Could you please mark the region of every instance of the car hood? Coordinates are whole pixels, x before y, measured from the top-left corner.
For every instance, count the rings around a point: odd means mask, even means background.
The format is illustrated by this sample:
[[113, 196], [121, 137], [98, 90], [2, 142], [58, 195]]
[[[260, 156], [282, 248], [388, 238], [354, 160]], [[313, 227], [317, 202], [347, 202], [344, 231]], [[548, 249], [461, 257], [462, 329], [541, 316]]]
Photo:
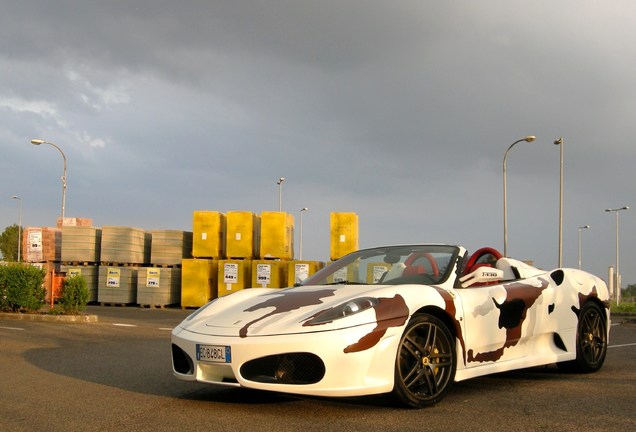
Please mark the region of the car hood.
[[[397, 293], [394, 286], [340, 285], [328, 285], [279, 289], [249, 288], [218, 299], [196, 312], [182, 323], [181, 327], [189, 331], [209, 335], [247, 337], [325, 331], [374, 323], [381, 320], [391, 320], [408, 317], [409, 313], [403, 298]], [[379, 300], [377, 305], [361, 312], [345, 317], [325, 322], [318, 320], [318, 315], [340, 305], [361, 297], [371, 297]]]

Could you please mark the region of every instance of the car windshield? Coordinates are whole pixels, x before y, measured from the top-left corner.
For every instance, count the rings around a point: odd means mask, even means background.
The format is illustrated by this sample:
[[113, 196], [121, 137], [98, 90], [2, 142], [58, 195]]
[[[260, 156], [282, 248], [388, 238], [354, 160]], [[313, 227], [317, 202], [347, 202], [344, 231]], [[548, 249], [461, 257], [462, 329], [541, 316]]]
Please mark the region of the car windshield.
[[336, 284], [375, 284], [379, 285], [414, 284], [424, 284], [429, 285], [442, 283], [447, 279], [459, 252], [459, 248], [455, 246], [439, 245], [414, 245], [410, 246], [398, 246], [382, 247], [357, 251], [347, 255], [327, 266], [302, 282], [302, 286]]

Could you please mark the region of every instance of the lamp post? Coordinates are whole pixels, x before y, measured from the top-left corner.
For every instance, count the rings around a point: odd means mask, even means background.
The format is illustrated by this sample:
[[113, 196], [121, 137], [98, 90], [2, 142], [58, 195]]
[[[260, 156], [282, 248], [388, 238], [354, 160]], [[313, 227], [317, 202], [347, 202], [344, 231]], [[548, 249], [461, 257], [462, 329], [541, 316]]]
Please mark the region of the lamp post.
[[18, 235], [18, 263], [22, 262], [21, 261], [21, 236], [22, 214], [22, 198], [14, 194], [11, 198], [19, 201], [19, 214]]
[[503, 161], [503, 207], [504, 229], [504, 256], [507, 256], [507, 184], [506, 179], [507, 161], [508, 153], [517, 143], [525, 141], [526, 142], [532, 142], [537, 138], [534, 136], [528, 136], [512, 143], [508, 148], [505, 153]]
[[563, 266], [563, 255], [562, 251], [563, 247], [563, 240], [562, 242], [563, 234], [563, 178], [564, 156], [564, 147], [563, 136], [554, 141], [554, 145], [560, 145], [560, 190], [559, 213], [559, 236], [558, 259], [558, 266], [559, 268]]
[[582, 248], [582, 244], [581, 237], [582, 239], [581, 233], [583, 229], [589, 229], [591, 225], [586, 225], [578, 228], [578, 267], [579, 271], [582, 268], [581, 263]]
[[40, 139], [32, 139], [31, 142], [34, 145], [48, 144], [54, 147], [59, 151], [63, 158], [64, 166], [63, 176], [61, 177], [63, 189], [62, 196], [61, 219], [61, 223], [64, 223], [65, 212], [66, 192], [67, 185], [66, 178], [67, 166], [67, 162], [66, 157], [63, 151], [56, 145], [50, 142], [45, 141]]
[[306, 207], [302, 208], [299, 212], [300, 214], [300, 222], [299, 243], [299, 260], [302, 260], [302, 254], [303, 246], [302, 248], [303, 236], [303, 212], [307, 211], [309, 209]]
[[279, 211], [282, 212], [282, 185], [285, 180], [285, 178], [284, 177], [280, 177], [277, 182], [277, 184], [279, 187]]
[[627, 206], [623, 206], [622, 208], [610, 209], [604, 210], [607, 212], [614, 212], [616, 221], [616, 269], [615, 273], [616, 287], [616, 297], [617, 305], [620, 305], [621, 295], [620, 279], [619, 262], [619, 217], [618, 213], [623, 210], [627, 210], [630, 208]]

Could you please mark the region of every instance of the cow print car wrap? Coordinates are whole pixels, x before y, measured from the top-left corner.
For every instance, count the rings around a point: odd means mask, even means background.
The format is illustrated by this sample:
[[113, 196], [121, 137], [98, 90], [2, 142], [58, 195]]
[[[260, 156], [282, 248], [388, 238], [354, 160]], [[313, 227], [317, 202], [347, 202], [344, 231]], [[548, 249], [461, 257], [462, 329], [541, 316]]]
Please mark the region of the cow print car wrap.
[[174, 375], [181, 380], [298, 394], [336, 397], [388, 394], [407, 406], [419, 408], [438, 402], [448, 393], [454, 382], [493, 373], [554, 363], [564, 368], [585, 373], [599, 370], [605, 359], [609, 335], [609, 295], [606, 285], [600, 278], [580, 270], [564, 268], [544, 271], [500, 254], [493, 248], [480, 249], [471, 254], [462, 246], [425, 244], [390, 246], [361, 250], [345, 256], [312, 275], [299, 286], [281, 289], [249, 288], [215, 299], [189, 316], [172, 331], [172, 362]]

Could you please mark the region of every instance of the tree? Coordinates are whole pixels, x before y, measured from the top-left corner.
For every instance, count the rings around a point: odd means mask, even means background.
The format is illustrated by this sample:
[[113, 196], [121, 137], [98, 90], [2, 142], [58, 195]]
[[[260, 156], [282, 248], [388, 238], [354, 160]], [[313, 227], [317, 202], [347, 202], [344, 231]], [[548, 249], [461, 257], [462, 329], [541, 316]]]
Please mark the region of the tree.
[[2, 234], [0, 234], [0, 251], [2, 254], [5, 261], [13, 262], [18, 261], [18, 231], [22, 234], [24, 230], [19, 229], [18, 225], [14, 224], [6, 228]]

